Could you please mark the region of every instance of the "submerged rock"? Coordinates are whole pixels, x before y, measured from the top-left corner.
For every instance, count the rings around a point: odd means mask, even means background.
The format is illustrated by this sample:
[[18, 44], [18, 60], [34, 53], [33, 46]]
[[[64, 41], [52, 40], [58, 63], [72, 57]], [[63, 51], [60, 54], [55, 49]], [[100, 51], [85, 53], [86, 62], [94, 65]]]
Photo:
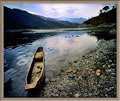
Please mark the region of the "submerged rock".
[[68, 77], [71, 79], [74, 79], [74, 76], [71, 72]]
[[72, 72], [72, 69], [68, 69], [70, 70], [65, 71], [65, 73], [69, 73]]
[[77, 93], [73, 96], [77, 98], [81, 96], [79, 95], [81, 94]]
[[96, 70], [96, 75], [99, 76], [100, 76], [101, 72], [101, 70], [99, 69]]

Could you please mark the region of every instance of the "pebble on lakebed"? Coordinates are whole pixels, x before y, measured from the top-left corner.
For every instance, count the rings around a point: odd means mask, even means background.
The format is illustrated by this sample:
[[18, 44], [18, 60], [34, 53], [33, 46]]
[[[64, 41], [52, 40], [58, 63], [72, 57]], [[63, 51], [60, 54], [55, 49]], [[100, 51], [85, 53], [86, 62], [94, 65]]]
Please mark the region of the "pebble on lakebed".
[[[92, 51], [88, 53], [78, 60], [71, 61], [70, 63], [66, 64], [63, 69], [59, 74], [60, 75], [55, 75], [45, 86], [43, 91], [42, 92], [42, 97], [61, 97], [59, 98], [65, 97], [69, 97], [82, 98], [91, 97], [102, 98], [106, 97], [108, 98], [115, 97], [117, 96], [117, 92], [116, 87], [117, 87], [116, 83], [116, 40], [112, 39], [114, 40], [106, 41], [103, 40], [98, 42], [98, 47]], [[75, 67], [74, 65], [75, 62]]]
[[99, 69], [96, 70], [96, 74], [98, 77], [101, 73], [101, 70]]

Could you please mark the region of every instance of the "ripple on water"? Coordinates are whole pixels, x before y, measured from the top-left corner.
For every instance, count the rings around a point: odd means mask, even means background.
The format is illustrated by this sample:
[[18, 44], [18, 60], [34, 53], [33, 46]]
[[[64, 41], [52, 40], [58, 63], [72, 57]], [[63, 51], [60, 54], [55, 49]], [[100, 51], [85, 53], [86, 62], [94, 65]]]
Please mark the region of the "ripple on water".
[[8, 65], [7, 61], [4, 59], [4, 67], [7, 67]]
[[30, 57], [34, 55], [32, 52], [29, 52], [27, 55]]
[[19, 66], [21, 66], [27, 64], [28, 60], [24, 57], [27, 57], [24, 55], [19, 56], [17, 57], [18, 61], [16, 64]]
[[16, 58], [18, 59], [22, 59], [27, 56], [25, 55], [21, 55]]
[[4, 74], [4, 81], [5, 83], [11, 78], [17, 74], [17, 70], [16, 70], [12, 68], [12, 69], [7, 70]]
[[30, 60], [33, 55], [33, 54], [34, 53], [30, 52], [26, 54], [28, 55], [26, 56], [27, 55], [22, 55], [17, 57], [18, 61], [16, 64], [19, 66], [25, 65], [29, 63]]
[[28, 60], [25, 58], [23, 58], [16, 63], [19, 67], [20, 66], [24, 65], [28, 63]]
[[24, 52], [20, 52], [22, 51], [18, 52], [18, 55], [24, 54]]

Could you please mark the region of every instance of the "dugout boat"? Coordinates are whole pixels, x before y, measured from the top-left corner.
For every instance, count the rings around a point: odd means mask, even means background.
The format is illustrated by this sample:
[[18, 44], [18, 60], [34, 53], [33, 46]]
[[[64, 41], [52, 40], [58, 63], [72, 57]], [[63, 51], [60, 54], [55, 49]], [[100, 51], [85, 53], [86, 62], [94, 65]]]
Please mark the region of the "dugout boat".
[[39, 47], [36, 52], [31, 65], [30, 69], [26, 78], [26, 84], [24, 88], [26, 89], [24, 90], [36, 88], [43, 85], [45, 82], [45, 63], [44, 54], [43, 47]]

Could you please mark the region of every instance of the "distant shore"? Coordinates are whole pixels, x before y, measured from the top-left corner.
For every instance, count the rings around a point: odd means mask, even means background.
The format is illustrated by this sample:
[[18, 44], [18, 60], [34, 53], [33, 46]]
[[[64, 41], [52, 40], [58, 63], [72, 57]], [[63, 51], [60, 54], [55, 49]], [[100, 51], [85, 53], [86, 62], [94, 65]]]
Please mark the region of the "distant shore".
[[[13, 48], [19, 45], [27, 44], [32, 42], [38, 39], [42, 39], [43, 38], [52, 36], [56, 35], [56, 32], [55, 31], [71, 32], [72, 31], [83, 31], [89, 33], [91, 35], [99, 37], [97, 38], [101, 38], [105, 39], [103, 38], [110, 39], [115, 38], [116, 34], [116, 28], [114, 22], [113, 24], [107, 25], [103, 24], [103, 25], [96, 26], [85, 24], [81, 24], [81, 26], [77, 28], [64, 28], [56, 29], [58, 28], [54, 29], [56, 28], [52, 29], [46, 29], [47, 33], [48, 34], [44, 34], [43, 31], [44, 30], [45, 32], [45, 29], [20, 29], [6, 30], [4, 34], [4, 48], [8, 48], [11, 47]], [[38, 32], [34, 32], [37, 30], [38, 30]], [[51, 34], [51, 30], [53, 31]], [[9, 38], [12, 37], [12, 39]], [[103, 33], [104, 31], [104, 35]], [[101, 34], [102, 32], [102, 36]], [[99, 34], [96, 34], [97, 33]]]
[[109, 97], [116, 97], [117, 95], [116, 86], [116, 41], [114, 38], [113, 40], [107, 41], [103, 40], [99, 41], [98, 46], [97, 48], [90, 52], [86, 54], [81, 58], [78, 60], [71, 61], [69, 64], [66, 64], [65, 68], [62, 69], [60, 73], [54, 76], [44, 87], [42, 91], [40, 96], [43, 97], [78, 97], [82, 98], [87, 97]]

